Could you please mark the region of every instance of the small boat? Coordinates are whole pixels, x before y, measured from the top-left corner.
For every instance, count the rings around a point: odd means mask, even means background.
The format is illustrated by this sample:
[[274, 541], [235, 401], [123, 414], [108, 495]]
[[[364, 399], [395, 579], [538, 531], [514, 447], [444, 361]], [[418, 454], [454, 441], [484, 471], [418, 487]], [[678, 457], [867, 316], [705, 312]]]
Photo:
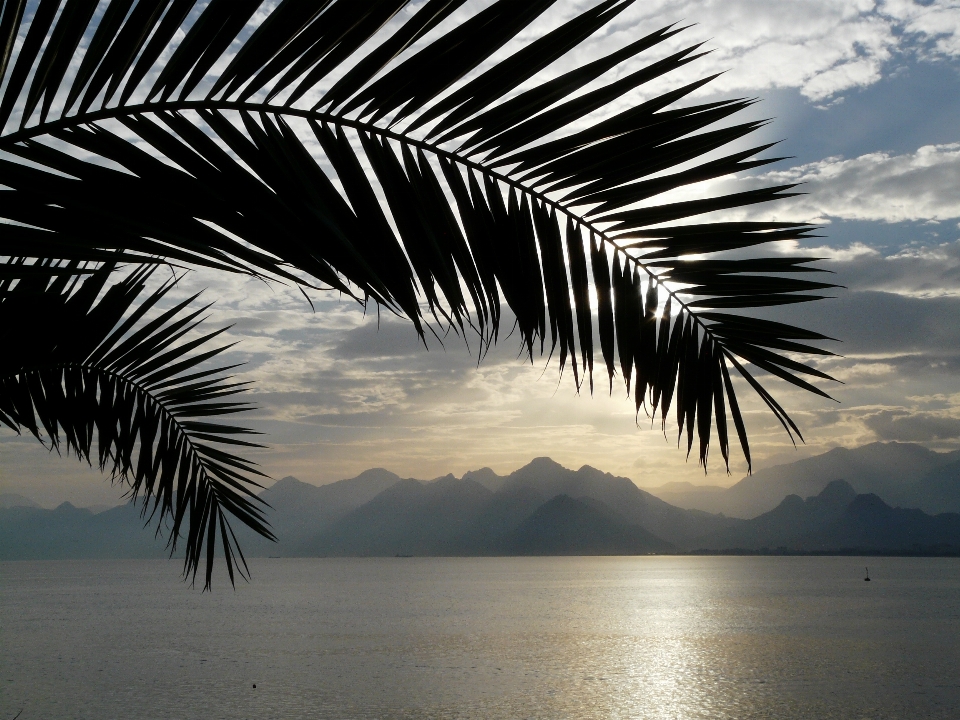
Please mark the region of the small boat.
[[868, 582], [871, 580], [869, 576], [869, 569], [870, 568], [866, 567], [866, 575], [864, 579], [867, 583]]

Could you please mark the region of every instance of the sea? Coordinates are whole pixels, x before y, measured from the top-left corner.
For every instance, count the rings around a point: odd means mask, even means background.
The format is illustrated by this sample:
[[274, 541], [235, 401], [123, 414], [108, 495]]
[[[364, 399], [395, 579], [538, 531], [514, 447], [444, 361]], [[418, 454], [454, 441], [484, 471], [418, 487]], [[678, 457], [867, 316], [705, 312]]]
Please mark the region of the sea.
[[213, 720], [219, 718], [462, 718], [815, 719], [960, 718], [960, 558], [762, 557], [643, 557], [277, 559], [251, 560], [252, 579], [234, 588], [218, 577], [212, 593], [180, 581], [180, 563], [164, 560], [0, 562], [0, 720], [145, 718]]

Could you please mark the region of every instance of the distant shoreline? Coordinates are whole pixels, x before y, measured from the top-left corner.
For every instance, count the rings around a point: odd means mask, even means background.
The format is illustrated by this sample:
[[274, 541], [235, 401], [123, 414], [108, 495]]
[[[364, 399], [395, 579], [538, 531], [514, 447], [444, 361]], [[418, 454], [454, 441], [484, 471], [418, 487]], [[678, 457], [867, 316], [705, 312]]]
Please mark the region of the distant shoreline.
[[827, 550], [794, 550], [786, 548], [764, 548], [755, 550], [739, 548], [720, 550], [701, 549], [683, 552], [661, 554], [700, 556], [851, 556], [902, 557], [960, 557], [960, 548], [950, 547], [948, 548], [929, 548], [896, 550], [857, 548], [847, 548]]
[[830, 550], [795, 550], [784, 548], [765, 548], [756, 550], [738, 548], [721, 550], [701, 549], [686, 551], [637, 553], [633, 554], [599, 553], [517, 554], [445, 554], [401, 555], [305, 555], [271, 556], [271, 559], [319, 559], [364, 558], [490, 558], [575, 557], [641, 557], [664, 556], [670, 557], [693, 556], [795, 556], [840, 557], [858, 556], [867, 557], [960, 557], [960, 548], [952, 548], [942, 549], [892, 550], [849, 548]]

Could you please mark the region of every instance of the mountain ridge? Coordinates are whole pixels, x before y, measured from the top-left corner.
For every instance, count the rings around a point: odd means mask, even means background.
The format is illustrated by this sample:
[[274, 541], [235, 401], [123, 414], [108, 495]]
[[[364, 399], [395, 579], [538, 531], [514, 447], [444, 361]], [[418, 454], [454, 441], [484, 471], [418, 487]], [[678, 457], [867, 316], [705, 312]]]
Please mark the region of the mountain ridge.
[[[270, 543], [241, 527], [235, 529], [246, 556], [586, 554], [747, 550], [784, 547], [803, 552], [841, 549], [836, 543], [858, 543], [873, 549], [960, 545], [953, 532], [954, 515], [899, 507], [875, 493], [863, 493], [850, 481], [829, 478], [830, 468], [873, 452], [872, 466], [900, 470], [911, 458], [917, 462], [900, 488], [891, 487], [890, 477], [876, 482], [889, 494], [926, 492], [928, 506], [949, 507], [958, 481], [953, 474], [960, 453], [938, 454], [910, 444], [879, 443], [849, 451], [835, 450], [785, 466], [778, 466], [766, 494], [799, 486], [800, 492], [787, 493], [770, 509], [748, 520], [673, 506], [629, 480], [584, 464], [574, 471], [544, 456], [502, 477], [489, 468], [427, 480], [405, 478], [382, 468], [372, 468], [357, 476], [318, 487], [288, 475], [261, 493], [279, 543]], [[154, 540], [152, 528], [145, 531], [138, 509], [128, 504], [96, 514], [64, 504], [54, 510], [18, 506], [0, 509], [0, 559], [164, 556], [164, 543]], [[734, 486], [745, 492], [765, 484], [760, 472]], [[673, 491], [703, 490], [690, 484], [673, 483]], [[819, 487], [819, 491], [803, 495], [803, 487]]]
[[797, 552], [863, 551], [935, 552], [960, 553], [960, 513], [927, 514], [918, 509], [891, 507], [875, 494], [857, 494], [847, 482], [838, 480], [830, 482], [820, 494], [803, 499], [796, 495], [789, 495], [774, 509], [732, 528], [701, 538], [700, 551], [759, 550], [779, 549]]
[[890, 505], [919, 508], [928, 513], [960, 512], [960, 451], [938, 453], [913, 443], [877, 442], [851, 449], [839, 447], [818, 455], [762, 469], [726, 489], [713, 486], [684, 488], [672, 483], [646, 489], [653, 494], [684, 509], [696, 509], [744, 519], [754, 518], [775, 508], [785, 496], [793, 494], [802, 497], [817, 495], [831, 480], [844, 479], [860, 494], [876, 494]]

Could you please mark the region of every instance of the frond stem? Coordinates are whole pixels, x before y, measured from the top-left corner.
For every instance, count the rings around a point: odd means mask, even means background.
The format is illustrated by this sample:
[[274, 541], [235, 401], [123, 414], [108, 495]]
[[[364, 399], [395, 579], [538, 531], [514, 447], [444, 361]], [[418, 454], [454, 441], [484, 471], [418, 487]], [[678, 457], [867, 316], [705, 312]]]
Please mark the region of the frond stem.
[[277, 105], [224, 100], [177, 100], [113, 107], [78, 115], [63, 117], [57, 120], [32, 126], [0, 137], [0, 148], [67, 128], [128, 115], [147, 113], [173, 112], [185, 110], [219, 110], [242, 111], [291, 116], [334, 124], [373, 134], [415, 147], [477, 171], [537, 199], [598, 235], [659, 284], [667, 293], [714, 341], [722, 346], [722, 342], [711, 333], [708, 326], [679, 298], [678, 293], [658, 281], [658, 276], [638, 259], [631, 256], [603, 231], [590, 221], [578, 215], [558, 202], [510, 177], [456, 153], [376, 125], [333, 113]]
[[[200, 467], [203, 477], [220, 503], [218, 483], [210, 476], [205, 467], [202, 454], [198, 451], [188, 430], [184, 428], [175, 415], [146, 387], [120, 373], [106, 369], [90, 363], [72, 363], [68, 362], [34, 366], [0, 379], [0, 381], [46, 370], [63, 370], [70, 368], [83, 370], [112, 378], [133, 389], [139, 397], [147, 399], [152, 404], [159, 409], [161, 415], [175, 426], [177, 431], [184, 439], [187, 450], [187, 456]], [[173, 537], [169, 542], [173, 543]]]

